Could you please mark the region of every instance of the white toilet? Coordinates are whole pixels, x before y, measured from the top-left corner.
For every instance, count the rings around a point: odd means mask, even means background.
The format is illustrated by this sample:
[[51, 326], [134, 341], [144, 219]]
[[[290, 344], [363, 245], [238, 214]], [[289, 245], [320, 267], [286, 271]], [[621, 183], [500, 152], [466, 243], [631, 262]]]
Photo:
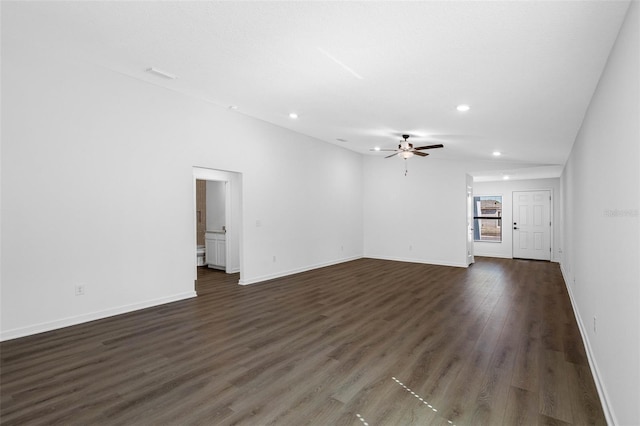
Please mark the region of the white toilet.
[[197, 266], [204, 266], [206, 265], [205, 260], [205, 246], [203, 245], [198, 245], [197, 248]]

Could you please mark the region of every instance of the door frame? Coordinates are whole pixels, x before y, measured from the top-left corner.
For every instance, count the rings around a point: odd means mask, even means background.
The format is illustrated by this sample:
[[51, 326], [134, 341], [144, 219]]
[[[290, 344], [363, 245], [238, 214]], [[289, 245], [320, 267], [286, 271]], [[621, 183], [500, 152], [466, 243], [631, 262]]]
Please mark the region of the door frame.
[[467, 231], [467, 242], [466, 246], [467, 248], [466, 261], [468, 267], [475, 262], [474, 251], [475, 242], [474, 233], [474, 227], [473, 202], [474, 198], [473, 187], [473, 177], [467, 174], [466, 176], [467, 190]]
[[[193, 167], [193, 230], [193, 235], [194, 251], [197, 250], [197, 246], [196, 237], [197, 233], [196, 212], [196, 180], [225, 182], [225, 225], [227, 232], [227, 238], [225, 250], [226, 263], [225, 268], [225, 273], [240, 273], [240, 282], [242, 278], [244, 269], [242, 235], [243, 235], [242, 210], [242, 174], [238, 172], [233, 172], [221, 170], [198, 167]], [[239, 269], [233, 270], [230, 259], [234, 258], [231, 253], [237, 250], [237, 254]], [[197, 256], [194, 254], [194, 281], [197, 281]], [[234, 202], [232, 198], [232, 193], [236, 193], [236, 195], [239, 199]], [[235, 237], [231, 238], [232, 231]]]

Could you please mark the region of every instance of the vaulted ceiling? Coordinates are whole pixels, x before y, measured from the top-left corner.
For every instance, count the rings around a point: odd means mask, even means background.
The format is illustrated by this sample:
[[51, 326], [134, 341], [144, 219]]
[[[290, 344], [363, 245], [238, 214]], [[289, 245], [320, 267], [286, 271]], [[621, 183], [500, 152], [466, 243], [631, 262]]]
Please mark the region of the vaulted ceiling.
[[[415, 144], [443, 143], [446, 148], [432, 153], [440, 158], [489, 161], [557, 172], [566, 160], [628, 6], [628, 1], [538, 1], [308, 2], [224, 2], [2, 2], [3, 37], [14, 37], [94, 63], [147, 82], [196, 97], [218, 105], [367, 155], [383, 155], [369, 149], [396, 147], [402, 133], [410, 133]], [[171, 80], [146, 71], [151, 66], [176, 76]], [[460, 103], [471, 106], [467, 113], [455, 110]], [[491, 156], [494, 151], [501, 151], [501, 157]]]

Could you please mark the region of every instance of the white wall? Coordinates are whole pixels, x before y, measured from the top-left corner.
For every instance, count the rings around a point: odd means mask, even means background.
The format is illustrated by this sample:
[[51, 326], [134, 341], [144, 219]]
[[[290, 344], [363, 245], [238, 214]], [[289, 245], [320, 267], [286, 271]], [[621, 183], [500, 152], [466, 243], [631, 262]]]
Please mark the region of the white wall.
[[408, 160], [409, 175], [404, 175], [404, 161], [399, 158], [387, 158], [367, 156], [364, 161], [364, 254], [368, 257], [455, 266], [467, 267], [466, 165], [459, 162], [454, 162], [433, 158], [412, 158]]
[[515, 180], [488, 182], [474, 182], [474, 196], [499, 195], [503, 197], [503, 237], [502, 242], [474, 242], [475, 255], [493, 257], [512, 258], [512, 246], [513, 240], [512, 223], [513, 191], [546, 190], [551, 191], [552, 199], [551, 209], [552, 229], [551, 241], [552, 247], [552, 261], [558, 262], [560, 258], [560, 234], [559, 230], [560, 218], [560, 178], [551, 179]]
[[[638, 2], [632, 2], [627, 16], [592, 100], [562, 176], [563, 210], [562, 234], [564, 250], [561, 265], [571, 295], [600, 391], [605, 398], [610, 423], [624, 425], [640, 425], [640, 306], [640, 151], [639, 106], [640, 65], [640, 19]], [[592, 326], [597, 316], [597, 328]]]
[[221, 181], [206, 181], [206, 231], [219, 231], [223, 229], [223, 226], [226, 226], [225, 207], [226, 201], [225, 182]]
[[[195, 229], [193, 166], [242, 172], [242, 281], [248, 283], [362, 256], [362, 161], [360, 155], [156, 86], [65, 56], [64, 52], [41, 50], [23, 43], [19, 34], [2, 34], [2, 262], [1, 339], [13, 338], [194, 295]], [[85, 284], [86, 296], [74, 296], [74, 285]]]

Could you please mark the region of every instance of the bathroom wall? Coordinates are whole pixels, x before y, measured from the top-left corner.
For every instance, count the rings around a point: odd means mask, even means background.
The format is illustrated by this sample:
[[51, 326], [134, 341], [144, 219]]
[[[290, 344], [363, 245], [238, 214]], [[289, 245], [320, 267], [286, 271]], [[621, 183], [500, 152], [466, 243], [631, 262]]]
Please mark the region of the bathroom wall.
[[206, 181], [206, 231], [221, 231], [226, 224], [225, 209], [225, 182], [219, 181]]

